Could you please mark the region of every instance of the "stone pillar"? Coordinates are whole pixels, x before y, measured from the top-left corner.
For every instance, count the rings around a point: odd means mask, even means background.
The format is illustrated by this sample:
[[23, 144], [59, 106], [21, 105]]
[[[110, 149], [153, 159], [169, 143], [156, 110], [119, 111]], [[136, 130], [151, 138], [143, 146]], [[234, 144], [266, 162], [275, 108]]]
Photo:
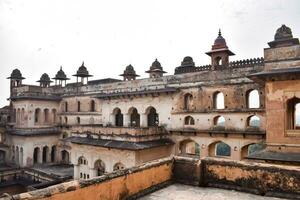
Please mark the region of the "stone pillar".
[[147, 127], [147, 114], [142, 113], [140, 116], [140, 127]]
[[77, 180], [79, 179], [79, 166], [78, 165], [74, 165], [74, 179]]
[[115, 117], [115, 115], [114, 114], [110, 114], [109, 123], [114, 126], [116, 126]]
[[42, 163], [43, 163], [42, 157], [43, 155], [43, 151], [41, 147], [38, 154], [38, 158], [37, 163], [41, 164]]
[[97, 170], [93, 168], [90, 168], [89, 171], [90, 178], [96, 177], [97, 175]]
[[128, 114], [124, 114], [123, 117], [124, 122], [123, 126], [125, 127], [129, 127], [130, 125], [130, 115]]
[[202, 144], [201, 146], [200, 144], [200, 158], [208, 157], [209, 155], [208, 150], [208, 146], [206, 144]]
[[51, 153], [52, 149], [50, 147], [46, 153], [46, 162], [49, 163], [51, 162]]

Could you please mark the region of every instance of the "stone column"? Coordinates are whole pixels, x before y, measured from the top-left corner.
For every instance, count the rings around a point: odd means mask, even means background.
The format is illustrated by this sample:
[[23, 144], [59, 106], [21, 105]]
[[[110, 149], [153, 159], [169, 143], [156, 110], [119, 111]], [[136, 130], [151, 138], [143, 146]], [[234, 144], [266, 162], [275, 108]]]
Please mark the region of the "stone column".
[[46, 151], [46, 162], [49, 163], [51, 162], [51, 153], [52, 149], [50, 148], [49, 148], [47, 153]]
[[130, 125], [130, 115], [128, 114], [123, 114], [123, 119], [124, 121], [123, 126], [125, 127], [129, 127]]
[[38, 154], [38, 158], [37, 162], [40, 164], [41, 164], [43, 160], [42, 159], [43, 151], [41, 147]]
[[147, 127], [147, 114], [142, 113], [141, 115], [140, 113], [140, 127]]

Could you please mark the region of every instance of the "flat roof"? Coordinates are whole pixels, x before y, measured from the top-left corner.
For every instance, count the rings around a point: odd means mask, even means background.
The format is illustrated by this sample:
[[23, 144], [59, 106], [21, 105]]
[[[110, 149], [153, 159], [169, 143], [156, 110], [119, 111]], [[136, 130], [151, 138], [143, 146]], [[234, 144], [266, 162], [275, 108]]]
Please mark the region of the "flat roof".
[[86, 145], [97, 146], [102, 147], [119, 149], [126, 150], [133, 150], [133, 151], [137, 150], [141, 150], [153, 148], [163, 146], [173, 145], [174, 143], [172, 140], [168, 139], [164, 139], [149, 141], [138, 142], [122, 141], [113, 140], [97, 139], [85, 137], [77, 137], [73, 136], [65, 139], [63, 140], [73, 143], [81, 145]]

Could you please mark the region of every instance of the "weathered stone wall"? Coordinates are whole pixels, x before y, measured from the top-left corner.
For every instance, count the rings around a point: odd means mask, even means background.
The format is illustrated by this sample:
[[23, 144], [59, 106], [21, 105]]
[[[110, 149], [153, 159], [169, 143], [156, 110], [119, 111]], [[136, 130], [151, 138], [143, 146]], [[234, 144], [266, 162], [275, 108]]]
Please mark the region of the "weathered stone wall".
[[[133, 199], [141, 195], [152, 191], [170, 183], [172, 175], [173, 162], [171, 158], [164, 159], [145, 164], [138, 167], [134, 167], [130, 169], [118, 171], [110, 174], [101, 176], [87, 181], [73, 181], [60, 184], [43, 189], [12, 196], [14, 200], [31, 200], [36, 199], [59, 200], [63, 199], [66, 200], [75, 200], [98, 199], [107, 199], [111, 200], [128, 199]], [[5, 200], [12, 199], [11, 197], [5, 197], [0, 199]]]
[[300, 148], [300, 129], [288, 130], [287, 127], [287, 111], [286, 113], [288, 99], [289, 100], [295, 97], [300, 98], [300, 80], [290, 80], [288, 81], [272, 81], [266, 83], [266, 91], [267, 95], [266, 102], [267, 123], [266, 128], [268, 133], [266, 139], [268, 145], [272, 150], [279, 151], [288, 151], [299, 152]]
[[300, 198], [300, 172], [299, 168], [288, 166], [277, 166], [268, 164], [252, 163], [245, 162], [241, 161], [232, 161], [221, 159], [206, 159], [201, 161], [203, 173], [202, 180], [203, 178], [204, 185], [214, 187], [220, 187], [222, 188], [239, 190], [264, 195], [272, 196], [287, 197]]

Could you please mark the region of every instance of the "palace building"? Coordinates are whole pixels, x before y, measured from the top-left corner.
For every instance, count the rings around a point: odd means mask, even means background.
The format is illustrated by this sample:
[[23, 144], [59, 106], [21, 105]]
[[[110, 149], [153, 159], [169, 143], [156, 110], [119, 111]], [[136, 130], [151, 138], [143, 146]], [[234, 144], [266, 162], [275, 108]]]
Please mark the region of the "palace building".
[[300, 49], [299, 40], [293, 37], [291, 29], [283, 24], [276, 32], [274, 39], [264, 51], [264, 57], [230, 61], [234, 54], [220, 31], [212, 46], [205, 53], [212, 58], [209, 65], [197, 66], [192, 57], [186, 56], [175, 70], [174, 75], [166, 75], [162, 64], [156, 59], [146, 71], [150, 78], [140, 78], [132, 65], [128, 65], [121, 75], [123, 79], [91, 79], [94, 75], [83, 62], [74, 75], [77, 81], [73, 83], [67, 83], [70, 76], [65, 74], [62, 67], [53, 78], [44, 72], [38, 81], [39, 85], [29, 85], [24, 83], [25, 78], [19, 69], [14, 69], [8, 78], [10, 82], [10, 105], [1, 110], [1, 131], [0, 162], [21, 167], [30, 167], [46, 164], [64, 164], [73, 165], [73, 179], [87, 179], [117, 170], [133, 167], [147, 162], [175, 155], [194, 158], [219, 157], [235, 160], [296, 164], [300, 164]]

